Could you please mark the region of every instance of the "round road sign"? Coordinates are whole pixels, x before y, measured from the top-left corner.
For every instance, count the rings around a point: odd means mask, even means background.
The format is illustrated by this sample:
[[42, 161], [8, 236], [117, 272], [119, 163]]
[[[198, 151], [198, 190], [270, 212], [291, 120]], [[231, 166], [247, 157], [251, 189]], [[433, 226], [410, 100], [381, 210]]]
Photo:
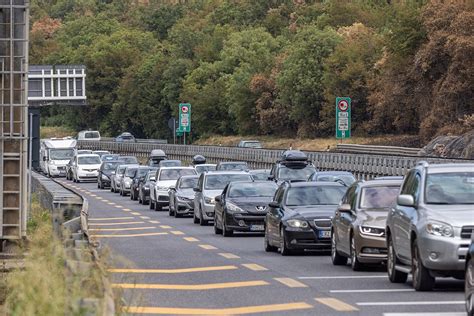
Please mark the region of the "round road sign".
[[339, 110], [344, 112], [348, 110], [349, 106], [348, 102], [345, 100], [340, 100], [338, 104], [338, 106]]
[[189, 107], [187, 106], [182, 106], [181, 109], [182, 113], [188, 113], [189, 109]]

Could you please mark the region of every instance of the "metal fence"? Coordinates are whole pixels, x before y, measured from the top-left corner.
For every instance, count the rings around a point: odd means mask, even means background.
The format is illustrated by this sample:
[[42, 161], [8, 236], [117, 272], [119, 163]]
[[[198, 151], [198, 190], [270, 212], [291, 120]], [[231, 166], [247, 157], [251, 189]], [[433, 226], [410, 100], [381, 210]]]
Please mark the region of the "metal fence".
[[[221, 161], [246, 161], [251, 168], [271, 169], [270, 168], [280, 156], [283, 150], [253, 149], [245, 148], [210, 146], [158, 144], [132, 143], [120, 143], [99, 141], [79, 141], [78, 146], [83, 149], [100, 150], [107, 150], [113, 153], [117, 153], [125, 155], [134, 155], [145, 160], [153, 149], [163, 149], [169, 158], [190, 161], [193, 156], [197, 154], [204, 155], [210, 163], [215, 163]], [[407, 157], [365, 154], [338, 153], [332, 152], [306, 152], [315, 165], [320, 170], [344, 170], [353, 172], [360, 179], [367, 179], [380, 176], [403, 175], [419, 161], [424, 160], [430, 163], [465, 162], [474, 162], [474, 160], [461, 160], [426, 157]]]
[[392, 146], [379, 146], [369, 145], [347, 144], [337, 144], [336, 149], [337, 152], [352, 153], [358, 153], [371, 154], [382, 155], [405, 156], [417, 156], [421, 149], [422, 148], [412, 148]]

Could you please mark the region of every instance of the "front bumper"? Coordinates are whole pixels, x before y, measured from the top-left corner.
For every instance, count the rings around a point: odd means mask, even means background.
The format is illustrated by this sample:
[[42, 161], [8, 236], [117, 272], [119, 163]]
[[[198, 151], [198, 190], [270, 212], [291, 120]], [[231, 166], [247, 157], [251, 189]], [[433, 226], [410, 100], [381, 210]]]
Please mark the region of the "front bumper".
[[246, 213], [229, 213], [225, 212], [226, 219], [226, 223], [227, 227], [231, 229], [236, 231], [251, 232], [264, 232], [265, 219], [265, 215], [253, 215]]
[[420, 250], [422, 262], [425, 267], [431, 270], [446, 271], [464, 271], [465, 267], [465, 262], [470, 243], [470, 239], [462, 239], [459, 237], [446, 237], [436, 236], [426, 233], [419, 236], [417, 240], [419, 250]]
[[49, 172], [51, 175], [52, 176], [66, 176], [66, 170], [65, 166], [50, 166], [49, 168]]
[[168, 206], [169, 204], [169, 196], [168, 191], [164, 191], [160, 190], [161, 191], [156, 191], [156, 199], [155, 203], [158, 205], [163, 206]]
[[[290, 249], [307, 249], [326, 250], [331, 248], [331, 240], [329, 234], [329, 238], [319, 238], [319, 231], [323, 231], [311, 228], [307, 230], [297, 229], [298, 228], [285, 227], [285, 231], [287, 243], [287, 247]], [[330, 229], [323, 229], [326, 231], [330, 231]]]
[[215, 204], [209, 204], [203, 203], [202, 215], [203, 219], [209, 221], [213, 221], [214, 219], [214, 210]]
[[96, 171], [78, 171], [77, 174], [77, 179], [80, 180], [92, 180], [97, 179], [98, 175], [98, 172]]
[[360, 233], [355, 233], [354, 235], [356, 247], [356, 251], [358, 255], [358, 260], [363, 263], [379, 263], [383, 262], [387, 260], [387, 253], [386, 240], [385, 236], [382, 237], [363, 235]]

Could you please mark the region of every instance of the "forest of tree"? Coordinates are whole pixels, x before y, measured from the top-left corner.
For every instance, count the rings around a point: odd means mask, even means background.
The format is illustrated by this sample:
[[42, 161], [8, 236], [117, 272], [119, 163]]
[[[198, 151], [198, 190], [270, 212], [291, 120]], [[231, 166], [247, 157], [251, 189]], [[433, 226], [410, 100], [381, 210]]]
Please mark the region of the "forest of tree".
[[333, 135], [335, 126], [335, 96], [350, 96], [353, 101], [353, 133], [358, 135], [391, 134], [416, 134], [427, 140], [440, 133], [459, 133], [474, 127], [474, 6], [472, 1], [374, 0], [188, 0], [31, 0], [30, 64], [84, 64], [87, 68], [88, 107], [50, 107], [43, 110], [43, 123], [49, 125], [66, 125], [78, 130], [85, 128], [99, 129], [103, 134], [115, 135], [127, 130], [139, 137], [162, 138], [171, 136], [166, 121], [175, 115], [180, 101], [193, 104], [193, 137], [214, 134], [266, 135], [308, 137]]

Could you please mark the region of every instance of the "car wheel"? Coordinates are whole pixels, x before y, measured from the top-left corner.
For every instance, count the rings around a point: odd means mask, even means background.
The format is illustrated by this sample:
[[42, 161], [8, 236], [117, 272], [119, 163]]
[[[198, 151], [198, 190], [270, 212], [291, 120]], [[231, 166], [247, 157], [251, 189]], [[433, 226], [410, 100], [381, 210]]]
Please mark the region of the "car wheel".
[[217, 236], [218, 235], [223, 233], [223, 230], [222, 229], [218, 227], [217, 220], [217, 216], [215, 213], [214, 220], [214, 232]]
[[155, 206], [154, 208], [154, 203], [152, 199], [150, 198], [149, 208], [150, 210], [154, 210]]
[[198, 224], [199, 223], [199, 219], [196, 214], [198, 209], [198, 207], [193, 214], [193, 222], [194, 224]]
[[389, 236], [387, 243], [388, 252], [387, 261], [387, 269], [389, 280], [393, 283], [405, 283], [407, 279], [408, 275], [409, 274], [396, 270], [396, 265], [398, 261], [391, 236]]
[[199, 222], [200, 226], [206, 226], [208, 225], [208, 221], [206, 220], [204, 220], [202, 210], [199, 215], [200, 216], [199, 218]]
[[435, 282], [435, 278], [431, 276], [429, 269], [424, 266], [420, 257], [419, 249], [415, 239], [412, 244], [412, 272], [413, 286], [416, 291], [430, 291], [433, 289]]
[[170, 216], [174, 216], [175, 212], [174, 213], [174, 209], [172, 209], [171, 205], [169, 205], [168, 210], [169, 211], [168, 214]]
[[292, 252], [287, 246], [286, 236], [285, 235], [283, 225], [280, 229], [280, 254], [283, 256], [291, 255], [292, 253]]
[[174, 216], [175, 218], [179, 218], [182, 217], [181, 214], [178, 213], [176, 209], [174, 211]]
[[110, 191], [113, 193], [114, 192], [114, 188], [112, 182], [110, 186]]
[[465, 283], [466, 303], [466, 307], [467, 315], [470, 316], [474, 316], [474, 259], [470, 258], [466, 266]]
[[157, 211], [161, 212], [162, 211], [162, 207], [156, 202], [154, 204], [155, 211]]
[[100, 189], [104, 189], [105, 187], [105, 186], [101, 181], [100, 185]]
[[278, 248], [274, 246], [271, 245], [269, 240], [268, 235], [269, 235], [266, 228], [265, 227], [264, 244], [264, 248], [266, 252], [274, 252], [278, 250]]
[[331, 235], [331, 258], [333, 265], [346, 265], [348, 260], [348, 258], [342, 255], [340, 255], [337, 249], [337, 243], [334, 232]]
[[354, 236], [351, 236], [351, 246], [350, 250], [351, 258], [351, 266], [354, 272], [355, 271], [359, 271], [363, 270], [364, 266], [358, 259], [357, 257], [357, 253], [356, 248]]

